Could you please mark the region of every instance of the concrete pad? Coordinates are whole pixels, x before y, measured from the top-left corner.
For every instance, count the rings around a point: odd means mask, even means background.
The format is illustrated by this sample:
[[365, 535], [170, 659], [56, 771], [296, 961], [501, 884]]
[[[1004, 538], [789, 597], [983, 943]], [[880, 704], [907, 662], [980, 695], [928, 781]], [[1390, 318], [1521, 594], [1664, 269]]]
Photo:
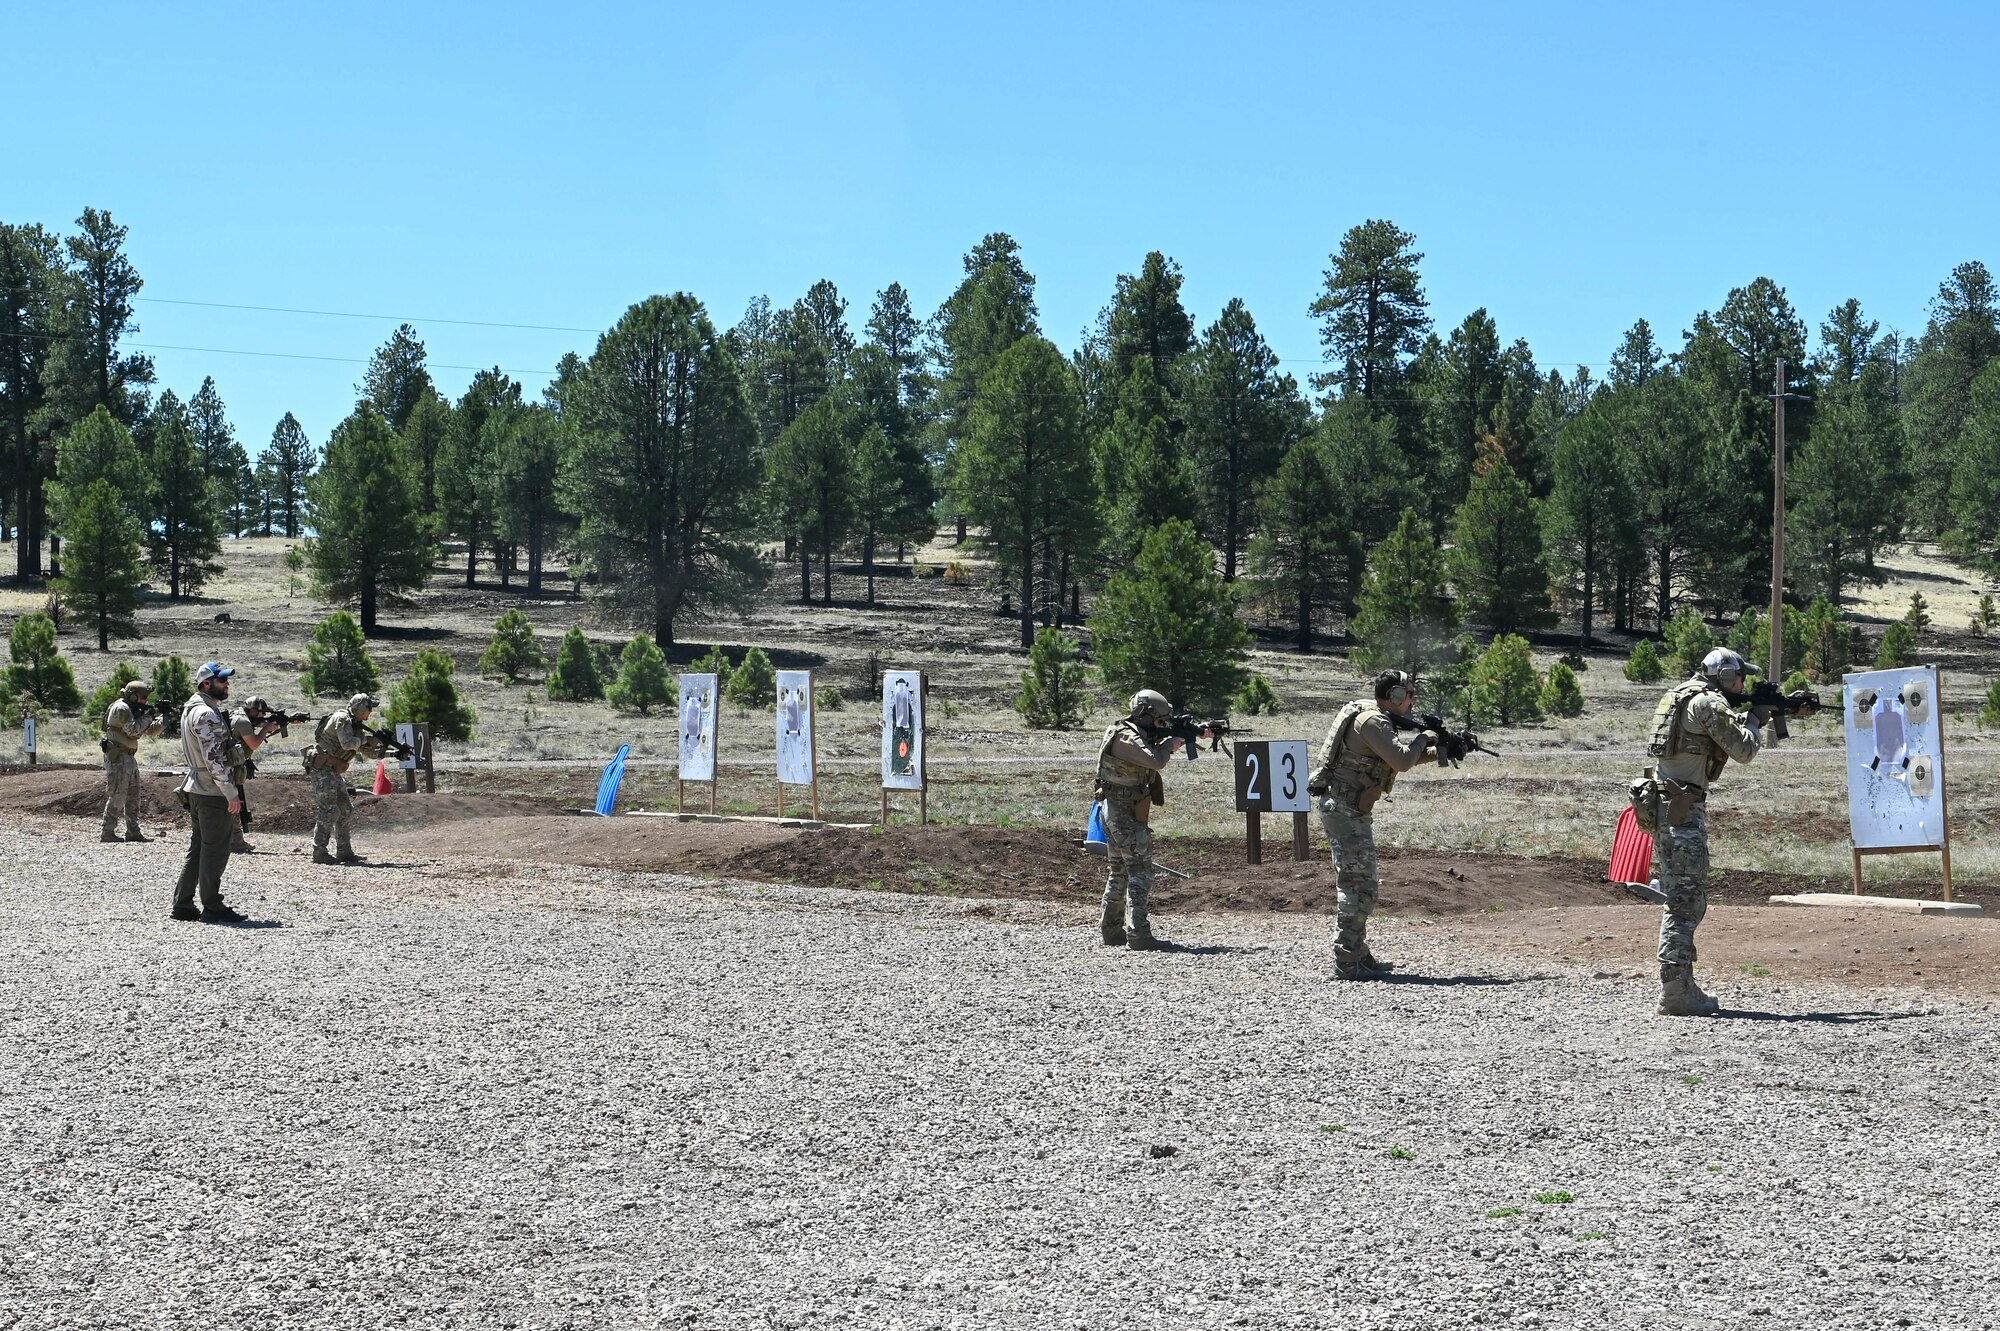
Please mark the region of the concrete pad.
[[1970, 918], [1983, 917], [1986, 913], [1983, 906], [1976, 903], [1889, 897], [1829, 892], [1774, 895], [1769, 898], [1770, 904], [1816, 907], [1879, 909], [1918, 914]]

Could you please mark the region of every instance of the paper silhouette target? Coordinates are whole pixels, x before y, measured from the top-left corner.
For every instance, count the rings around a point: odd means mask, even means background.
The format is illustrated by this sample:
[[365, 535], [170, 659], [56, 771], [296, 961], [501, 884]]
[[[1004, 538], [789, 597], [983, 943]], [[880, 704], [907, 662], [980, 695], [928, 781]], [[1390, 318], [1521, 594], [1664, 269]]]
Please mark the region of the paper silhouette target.
[[812, 675], [810, 671], [778, 671], [777, 676], [777, 705], [776, 734], [779, 782], [789, 785], [808, 786], [815, 784]]
[[924, 702], [922, 673], [917, 671], [886, 671], [883, 676], [882, 761], [882, 785], [888, 789], [919, 790], [924, 789]]
[[1945, 843], [1944, 788], [1940, 757], [1942, 741], [1936, 670], [1931, 666], [1857, 673], [1845, 676], [1848, 704], [1845, 730], [1852, 844], [1862, 850], [1942, 847]]
[[717, 676], [711, 672], [679, 675], [678, 729], [679, 733], [679, 779], [683, 781], [714, 781], [716, 768]]

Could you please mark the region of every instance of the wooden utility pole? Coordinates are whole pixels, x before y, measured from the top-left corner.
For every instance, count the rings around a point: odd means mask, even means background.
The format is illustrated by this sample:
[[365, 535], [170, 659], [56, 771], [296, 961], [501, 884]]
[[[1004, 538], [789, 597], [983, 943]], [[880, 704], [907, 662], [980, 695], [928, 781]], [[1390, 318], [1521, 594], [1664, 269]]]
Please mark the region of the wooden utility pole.
[[[1786, 427], [1785, 423], [1786, 389], [1785, 360], [1781, 356], [1776, 362], [1774, 390], [1774, 494], [1769, 623], [1768, 678], [1781, 684], [1783, 679], [1783, 596], [1785, 533]], [[1773, 734], [1766, 742], [1776, 742]]]

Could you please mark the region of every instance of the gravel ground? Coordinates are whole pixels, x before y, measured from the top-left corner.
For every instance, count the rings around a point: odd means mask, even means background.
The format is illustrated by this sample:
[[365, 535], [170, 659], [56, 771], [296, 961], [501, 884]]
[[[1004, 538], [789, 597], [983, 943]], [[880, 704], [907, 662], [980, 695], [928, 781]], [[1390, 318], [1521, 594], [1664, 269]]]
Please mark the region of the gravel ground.
[[235, 903], [283, 927], [222, 930], [163, 918], [177, 846], [98, 846], [69, 822], [17, 819], [0, 828], [0, 877], [16, 902], [0, 932], [0, 1328], [506, 1327], [1977, 1327], [2000, 1323], [1994, 1202], [2000, 1038], [1989, 1011], [1915, 995], [1786, 988], [1749, 1020], [1657, 1019], [1644, 984], [1484, 955], [1391, 920], [1377, 947], [1416, 965], [1413, 983], [1332, 986], [1327, 930], [1309, 921], [1217, 916], [1169, 922], [1191, 950], [1149, 955], [1100, 950], [1071, 908], [838, 893], [485, 863], [317, 870], [296, 854], [262, 855], [233, 869]]

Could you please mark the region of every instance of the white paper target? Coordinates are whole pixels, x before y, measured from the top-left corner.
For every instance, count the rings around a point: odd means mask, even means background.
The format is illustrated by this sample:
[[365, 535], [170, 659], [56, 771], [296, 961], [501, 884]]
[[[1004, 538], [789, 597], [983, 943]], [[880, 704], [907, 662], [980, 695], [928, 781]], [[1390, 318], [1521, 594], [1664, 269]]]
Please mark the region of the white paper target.
[[679, 759], [678, 778], [684, 781], [711, 781], [715, 779], [717, 698], [717, 676], [712, 673], [692, 673], [678, 676], [678, 745]]
[[1862, 672], [1845, 675], [1846, 714], [1844, 718], [1852, 843], [1858, 848], [1935, 847], [1944, 845], [1944, 779], [1940, 758], [1942, 718], [1936, 704], [1938, 681], [1934, 667]]
[[778, 671], [777, 675], [776, 732], [778, 780], [787, 785], [808, 786], [814, 784], [813, 691], [811, 671]]
[[921, 671], [891, 671], [883, 674], [882, 759], [882, 785], [889, 789], [920, 790], [924, 788], [924, 702]]

